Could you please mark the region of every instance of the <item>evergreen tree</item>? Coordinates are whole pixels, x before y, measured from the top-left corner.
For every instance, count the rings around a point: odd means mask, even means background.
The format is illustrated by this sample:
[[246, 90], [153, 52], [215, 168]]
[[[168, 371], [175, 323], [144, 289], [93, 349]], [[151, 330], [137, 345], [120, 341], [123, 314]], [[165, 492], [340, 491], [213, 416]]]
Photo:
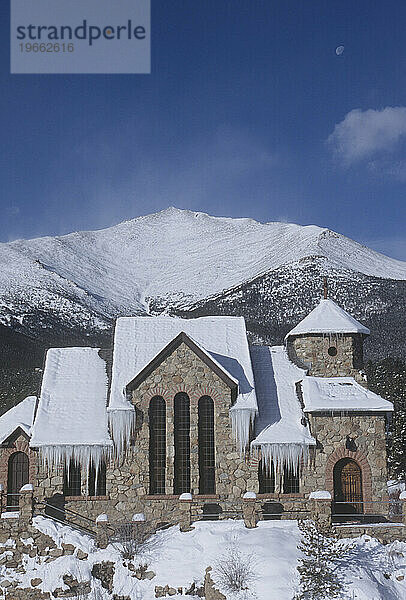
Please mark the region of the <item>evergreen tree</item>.
[[369, 362], [366, 367], [370, 389], [377, 393], [394, 404], [394, 414], [388, 437], [388, 465], [390, 474], [397, 479], [406, 479], [406, 362], [400, 359], [391, 358], [387, 358], [382, 361], [375, 363]]
[[299, 521], [298, 525], [302, 535], [298, 548], [303, 553], [297, 568], [300, 575], [300, 591], [293, 600], [328, 600], [338, 597], [342, 589], [342, 584], [338, 575], [339, 562], [344, 558], [351, 547], [344, 548], [332, 533], [320, 530], [314, 521]]

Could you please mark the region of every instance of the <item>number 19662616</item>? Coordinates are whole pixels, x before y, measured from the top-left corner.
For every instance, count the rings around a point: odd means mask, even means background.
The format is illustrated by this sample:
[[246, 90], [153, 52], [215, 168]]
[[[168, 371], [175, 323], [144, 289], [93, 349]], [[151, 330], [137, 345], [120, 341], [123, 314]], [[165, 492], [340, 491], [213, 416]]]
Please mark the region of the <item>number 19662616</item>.
[[63, 52], [74, 52], [74, 43], [54, 43], [50, 42], [48, 43], [19, 43], [21, 53], [22, 52], [33, 52], [35, 53], [40, 52], [45, 53], [50, 52], [54, 53]]

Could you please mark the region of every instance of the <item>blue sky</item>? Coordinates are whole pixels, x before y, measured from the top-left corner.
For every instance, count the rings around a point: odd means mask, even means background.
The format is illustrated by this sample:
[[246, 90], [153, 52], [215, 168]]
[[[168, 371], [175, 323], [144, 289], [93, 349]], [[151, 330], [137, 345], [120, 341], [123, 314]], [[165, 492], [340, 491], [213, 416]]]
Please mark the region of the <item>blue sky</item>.
[[[406, 6], [403, 2], [344, 1], [198, 0], [152, 0], [152, 75], [82, 75], [9, 75], [9, 41], [6, 34], [0, 40], [1, 204], [0, 240], [7, 241], [21, 237], [61, 234], [74, 230], [99, 228], [173, 205], [218, 215], [247, 216], [263, 221], [280, 220], [328, 227], [395, 257], [406, 260], [406, 50], [405, 46]], [[9, 26], [8, 2], [1, 2], [0, 13], [4, 32]], [[340, 57], [334, 49], [341, 44], [346, 48]]]

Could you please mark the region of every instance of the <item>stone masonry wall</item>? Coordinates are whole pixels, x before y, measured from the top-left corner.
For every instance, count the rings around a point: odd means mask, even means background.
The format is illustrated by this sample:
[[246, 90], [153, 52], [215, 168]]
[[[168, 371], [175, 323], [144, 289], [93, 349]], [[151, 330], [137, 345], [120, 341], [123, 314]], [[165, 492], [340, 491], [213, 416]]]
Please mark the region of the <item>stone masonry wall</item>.
[[142, 427], [138, 430], [135, 442], [139, 479], [143, 486], [141, 494], [149, 494], [149, 474], [144, 472], [149, 460], [149, 449], [148, 408], [151, 398], [156, 395], [162, 396], [165, 400], [167, 408], [167, 452], [166, 475], [167, 493], [173, 493], [174, 465], [174, 396], [179, 392], [186, 392], [190, 399], [191, 490], [194, 495], [199, 493], [198, 445], [198, 400], [206, 394], [214, 400], [214, 418], [216, 461], [216, 493], [222, 495], [231, 495], [240, 497], [250, 483], [251, 473], [247, 463], [239, 457], [235, 441], [232, 436], [229, 410], [231, 406], [231, 393], [227, 385], [185, 344], [181, 344], [139, 387], [133, 394], [133, 402], [142, 421]]
[[[382, 501], [388, 500], [386, 484], [387, 480], [385, 434], [385, 419], [383, 415], [364, 415], [338, 416], [309, 415], [311, 431], [318, 443], [317, 449], [313, 453], [310, 467], [305, 470], [303, 481], [303, 492], [307, 493], [316, 490], [329, 490], [333, 495], [333, 471], [335, 463], [342, 458], [352, 458], [361, 466], [364, 501]], [[351, 449], [346, 448], [346, 441], [348, 435], [356, 446], [351, 446]]]
[[[229, 411], [231, 404], [231, 389], [183, 342], [172, 354], [168, 357], [134, 390], [132, 400], [136, 408], [138, 424], [133, 443], [121, 465], [111, 465], [107, 469], [107, 498], [84, 501], [67, 498], [66, 507], [81, 513], [94, 517], [102, 513], [108, 514], [110, 521], [128, 519], [136, 512], [144, 512], [148, 520], [171, 522], [177, 521], [181, 518], [180, 504], [177, 496], [173, 495], [174, 465], [174, 396], [179, 392], [185, 392], [190, 399], [191, 492], [199, 505], [205, 502], [220, 503], [225, 511], [241, 503], [241, 498], [246, 490], [258, 492], [257, 468], [250, 468], [249, 461], [240, 457], [232, 432]], [[166, 475], [166, 495], [149, 495], [149, 434], [148, 411], [150, 400], [157, 395], [162, 396], [166, 403], [166, 434], [167, 438]], [[198, 435], [198, 400], [206, 394], [214, 400], [215, 467], [216, 494], [199, 498]]]
[[29, 462], [29, 483], [35, 482], [37, 477], [37, 453], [29, 448], [29, 442], [27, 438], [24, 434], [20, 434], [8, 447], [1, 447], [0, 452], [0, 484], [2, 484], [4, 490], [7, 494], [8, 474], [8, 463], [11, 456], [17, 452], [23, 452], [28, 456]]
[[[365, 385], [365, 381], [358, 371], [363, 368], [363, 347], [362, 336], [358, 335], [305, 335], [291, 338], [288, 342], [289, 346], [289, 355], [292, 356], [292, 352], [301, 361], [308, 365], [309, 369], [308, 375], [325, 377], [346, 376], [354, 377], [360, 384]], [[331, 356], [327, 351], [332, 347], [336, 348], [337, 352], [336, 356]]]

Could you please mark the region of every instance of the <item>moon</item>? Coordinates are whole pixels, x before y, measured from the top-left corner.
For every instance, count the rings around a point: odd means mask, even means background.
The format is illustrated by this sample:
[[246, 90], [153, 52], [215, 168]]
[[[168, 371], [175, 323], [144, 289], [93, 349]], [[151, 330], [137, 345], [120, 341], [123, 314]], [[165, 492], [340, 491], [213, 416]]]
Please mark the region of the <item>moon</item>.
[[341, 45], [337, 47], [335, 51], [336, 55], [339, 56], [343, 54], [344, 50], [344, 46], [342, 45]]

